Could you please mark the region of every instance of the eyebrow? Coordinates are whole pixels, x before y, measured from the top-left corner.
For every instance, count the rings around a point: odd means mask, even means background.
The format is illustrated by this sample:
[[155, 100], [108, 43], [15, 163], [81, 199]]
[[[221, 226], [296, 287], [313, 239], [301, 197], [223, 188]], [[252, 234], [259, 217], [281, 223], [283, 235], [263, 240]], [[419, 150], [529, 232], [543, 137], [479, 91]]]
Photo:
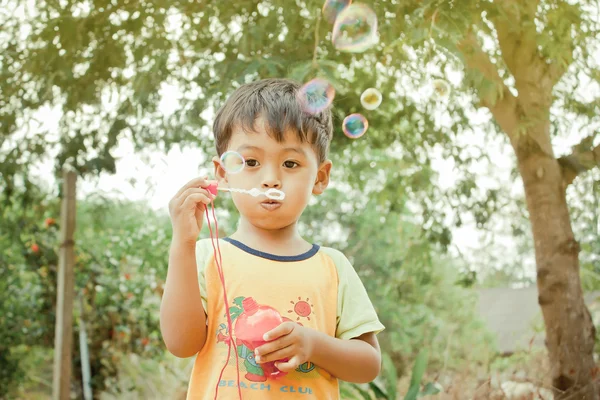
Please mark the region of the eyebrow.
[[[304, 156], [306, 156], [306, 152], [301, 148], [292, 147], [288, 147], [283, 149], [284, 152], [294, 152]], [[244, 150], [248, 150], [263, 151], [263, 149], [259, 147], [251, 145], [242, 145], [236, 150], [239, 152]]]
[[301, 155], [306, 156], [306, 153], [303, 148], [289, 147], [282, 150], [285, 152], [295, 152]]
[[259, 147], [250, 145], [243, 145], [239, 147], [238, 147], [237, 151], [239, 152], [243, 150], [253, 150], [262, 151], [263, 149]]

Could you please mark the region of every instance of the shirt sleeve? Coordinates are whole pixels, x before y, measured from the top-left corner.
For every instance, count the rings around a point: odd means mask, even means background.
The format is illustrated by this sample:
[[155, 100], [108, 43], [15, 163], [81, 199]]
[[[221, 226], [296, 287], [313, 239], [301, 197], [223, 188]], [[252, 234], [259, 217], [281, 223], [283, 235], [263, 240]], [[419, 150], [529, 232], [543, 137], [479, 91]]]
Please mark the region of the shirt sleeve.
[[336, 337], [342, 339], [350, 339], [358, 337], [366, 333], [372, 332], [376, 334], [386, 329], [379, 320], [378, 316], [365, 288], [354, 268], [344, 254], [334, 249], [326, 249], [326, 251], [332, 258], [336, 266], [338, 274], [338, 295], [336, 329]]
[[209, 262], [210, 258], [212, 254], [212, 249], [210, 239], [203, 239], [196, 242], [196, 259], [198, 275], [198, 281], [202, 300], [202, 304], [206, 314], [207, 310], [207, 295], [205, 275], [206, 268]]

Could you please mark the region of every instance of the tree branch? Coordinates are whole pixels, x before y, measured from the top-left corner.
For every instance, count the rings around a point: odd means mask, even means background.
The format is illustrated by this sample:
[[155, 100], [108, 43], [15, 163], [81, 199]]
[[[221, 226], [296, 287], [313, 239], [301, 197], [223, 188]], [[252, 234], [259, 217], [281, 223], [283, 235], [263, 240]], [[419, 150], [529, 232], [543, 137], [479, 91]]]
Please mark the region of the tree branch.
[[528, 114], [528, 118], [536, 118], [549, 112], [552, 101], [552, 89], [558, 77], [562, 76], [560, 70], [551, 71], [545, 60], [539, 52], [537, 43], [538, 35], [536, 30], [535, 19], [539, 1], [501, 0], [494, 0], [495, 12], [490, 18], [496, 29], [499, 45], [503, 59], [515, 81], [515, 86], [519, 93], [519, 103]]
[[571, 184], [577, 176], [596, 167], [600, 167], [600, 144], [593, 147], [593, 140], [597, 134], [593, 134], [585, 138], [578, 144], [572, 148], [572, 153], [558, 158], [558, 161], [561, 167], [563, 179], [565, 187]]
[[492, 82], [499, 88], [498, 99], [488, 99], [483, 96], [480, 89], [478, 92], [481, 103], [484, 107], [488, 108], [503, 131], [511, 137], [516, 133], [519, 121], [517, 111], [516, 113], [517, 100], [504, 83], [498, 72], [497, 66], [491, 60], [489, 56], [482, 48], [474, 32], [471, 31], [466, 34], [465, 38], [458, 43], [458, 48], [465, 59], [466, 67], [480, 72], [487, 80]]
[[498, 34], [498, 40], [503, 59], [516, 81], [517, 79], [532, 67], [541, 66], [542, 62], [537, 51], [535, 17], [540, 0], [517, 1], [515, 0], [495, 0], [494, 3], [496, 5], [498, 14], [490, 18], [495, 27]]

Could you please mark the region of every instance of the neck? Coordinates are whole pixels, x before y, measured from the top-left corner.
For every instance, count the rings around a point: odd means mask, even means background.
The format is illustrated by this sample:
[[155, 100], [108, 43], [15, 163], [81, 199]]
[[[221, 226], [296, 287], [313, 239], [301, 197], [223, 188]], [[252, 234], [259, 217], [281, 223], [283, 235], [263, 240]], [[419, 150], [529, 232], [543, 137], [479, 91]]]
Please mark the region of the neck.
[[235, 233], [230, 237], [243, 242], [250, 247], [258, 249], [272, 249], [282, 246], [286, 247], [290, 245], [307, 244], [297, 231], [297, 222], [283, 228], [270, 230], [261, 228], [254, 225], [242, 217], [240, 220], [238, 228]]

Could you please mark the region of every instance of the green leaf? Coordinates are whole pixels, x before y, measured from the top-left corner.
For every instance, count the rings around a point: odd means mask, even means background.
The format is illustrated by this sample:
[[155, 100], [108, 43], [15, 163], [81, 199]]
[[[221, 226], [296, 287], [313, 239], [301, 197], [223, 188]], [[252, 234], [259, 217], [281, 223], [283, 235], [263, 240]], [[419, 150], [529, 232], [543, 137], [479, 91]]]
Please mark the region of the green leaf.
[[403, 400], [413, 400], [417, 399], [419, 393], [420, 385], [423, 376], [427, 366], [428, 360], [428, 353], [426, 349], [422, 349], [417, 356], [416, 360], [413, 367], [412, 374], [410, 382], [409, 390]]
[[230, 307], [229, 310], [230, 316], [233, 322], [243, 311], [241, 308], [237, 307]]
[[233, 300], [233, 303], [243, 309], [243, 301], [245, 297], [241, 296], [237, 297]]
[[398, 374], [395, 366], [391, 357], [387, 352], [382, 352], [382, 367], [383, 377], [385, 381], [387, 398], [390, 399], [397, 399], [397, 388]]

